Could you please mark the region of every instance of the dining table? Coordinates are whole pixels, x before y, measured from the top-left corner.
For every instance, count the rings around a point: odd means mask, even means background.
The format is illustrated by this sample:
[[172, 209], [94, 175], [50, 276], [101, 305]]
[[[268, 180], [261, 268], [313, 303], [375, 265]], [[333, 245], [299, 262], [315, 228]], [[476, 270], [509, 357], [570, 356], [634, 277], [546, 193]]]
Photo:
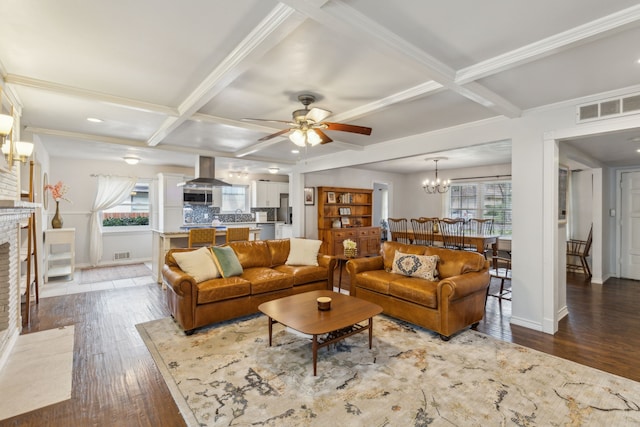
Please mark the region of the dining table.
[[[477, 252], [484, 254], [484, 249], [490, 245], [492, 248], [494, 255], [498, 253], [498, 241], [501, 235], [495, 234], [464, 234], [464, 243], [466, 244], [475, 246]], [[399, 239], [408, 239], [411, 245], [415, 239], [413, 231], [409, 231], [405, 232], [398, 232], [392, 233], [391, 240], [396, 241]], [[434, 242], [444, 242], [442, 233], [434, 233], [433, 236]]]

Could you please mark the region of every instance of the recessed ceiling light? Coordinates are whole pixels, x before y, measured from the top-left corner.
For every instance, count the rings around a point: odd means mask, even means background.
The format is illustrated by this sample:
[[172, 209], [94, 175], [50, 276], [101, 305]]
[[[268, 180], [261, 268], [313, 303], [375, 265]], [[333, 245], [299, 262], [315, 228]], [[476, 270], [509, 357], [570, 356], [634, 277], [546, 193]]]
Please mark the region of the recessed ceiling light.
[[275, 174], [279, 172], [279, 168], [277, 167], [269, 167], [268, 170], [271, 174]]
[[298, 154], [299, 152], [299, 150], [295, 149], [294, 149], [290, 151], [294, 154]]
[[140, 160], [138, 157], [132, 156], [126, 156], [123, 158], [125, 161], [125, 162], [131, 165], [133, 165], [137, 164]]
[[629, 141], [634, 142], [640, 142], [640, 136], [635, 137], [631, 138], [630, 137]]
[[640, 149], [635, 150], [640, 153]]
[[103, 121], [102, 119], [93, 117], [88, 117], [86, 120], [93, 123], [102, 123]]

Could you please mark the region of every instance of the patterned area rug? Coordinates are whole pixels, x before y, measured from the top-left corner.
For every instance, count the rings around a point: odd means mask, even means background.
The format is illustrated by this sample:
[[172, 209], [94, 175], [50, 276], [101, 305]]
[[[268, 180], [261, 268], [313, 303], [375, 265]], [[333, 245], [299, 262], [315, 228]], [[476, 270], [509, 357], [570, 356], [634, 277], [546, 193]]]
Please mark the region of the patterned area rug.
[[113, 266], [100, 267], [85, 269], [81, 270], [81, 283], [85, 284], [122, 279], [139, 277], [151, 275], [151, 270], [142, 263], [136, 264]]
[[616, 376], [519, 346], [500, 341], [468, 329], [445, 343], [431, 332], [385, 316], [375, 317], [373, 349], [369, 351], [366, 333], [356, 334], [334, 347], [320, 349], [318, 357], [318, 377], [313, 376], [310, 338], [279, 325], [274, 325], [274, 347], [268, 347], [267, 317], [260, 315], [215, 325], [188, 337], [168, 318], [137, 325], [139, 331], [162, 373], [189, 426], [241, 426], [256, 425], [279, 426], [419, 426], [433, 425], [460, 426], [514, 425], [521, 426], [566, 426], [640, 425], [640, 383]]

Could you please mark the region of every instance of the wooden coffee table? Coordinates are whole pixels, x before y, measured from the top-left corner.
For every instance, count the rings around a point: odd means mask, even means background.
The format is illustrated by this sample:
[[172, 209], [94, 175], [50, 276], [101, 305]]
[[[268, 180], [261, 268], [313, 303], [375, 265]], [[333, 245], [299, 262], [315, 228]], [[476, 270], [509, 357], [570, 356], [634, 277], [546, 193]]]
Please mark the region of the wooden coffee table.
[[[327, 290], [320, 290], [290, 296], [263, 303], [258, 307], [261, 312], [268, 316], [269, 346], [272, 346], [272, 337], [273, 323], [279, 323], [305, 334], [312, 335], [313, 371], [315, 377], [317, 374], [317, 355], [318, 349], [335, 343], [347, 337], [366, 330], [369, 332], [369, 348], [372, 349], [372, 317], [382, 312], [382, 308], [376, 304], [357, 298]], [[332, 297], [331, 309], [327, 311], [318, 310], [316, 298], [325, 296]], [[367, 325], [363, 326], [357, 323], [368, 320]], [[318, 335], [327, 335], [319, 341]]]

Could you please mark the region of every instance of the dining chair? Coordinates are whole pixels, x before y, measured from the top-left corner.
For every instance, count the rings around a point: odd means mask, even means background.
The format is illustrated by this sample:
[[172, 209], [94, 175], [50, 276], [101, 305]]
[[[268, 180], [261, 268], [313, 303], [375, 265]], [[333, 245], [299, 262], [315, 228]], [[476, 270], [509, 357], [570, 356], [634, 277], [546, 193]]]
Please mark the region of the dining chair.
[[391, 241], [397, 241], [403, 243], [409, 244], [411, 243], [408, 237], [407, 228], [408, 222], [406, 218], [388, 218], [389, 231], [391, 232]]
[[211, 245], [215, 244], [215, 236], [216, 228], [194, 228], [189, 230], [188, 243], [189, 248], [200, 246], [204, 246]]
[[506, 257], [494, 256], [492, 260], [492, 267], [489, 272], [491, 278], [495, 278], [500, 280], [500, 287], [497, 294], [490, 293], [491, 282], [486, 295], [497, 298], [500, 300], [507, 300], [511, 301], [511, 288], [505, 289], [505, 280], [511, 282], [511, 259]]
[[459, 250], [464, 250], [464, 242], [465, 220], [461, 218], [443, 218], [439, 220], [439, 231], [442, 236], [443, 244], [444, 248]]
[[226, 243], [234, 241], [248, 241], [250, 233], [250, 227], [228, 227], [226, 230]]
[[411, 222], [413, 234], [413, 243], [419, 245], [430, 246], [434, 246], [434, 233], [433, 229], [434, 219], [432, 218], [420, 217], [422, 218], [412, 218]]
[[[493, 234], [493, 218], [472, 218], [467, 221], [467, 227], [466, 225], [465, 235], [489, 235]], [[465, 250], [472, 251], [480, 252], [477, 247], [473, 244], [465, 244]], [[487, 257], [488, 248], [484, 247], [486, 248], [482, 248], [482, 253]]]
[[568, 271], [581, 271], [589, 278], [593, 277], [587, 260], [592, 245], [593, 229], [592, 225], [588, 235], [587, 240], [568, 239], [566, 251], [567, 259], [566, 267]]

